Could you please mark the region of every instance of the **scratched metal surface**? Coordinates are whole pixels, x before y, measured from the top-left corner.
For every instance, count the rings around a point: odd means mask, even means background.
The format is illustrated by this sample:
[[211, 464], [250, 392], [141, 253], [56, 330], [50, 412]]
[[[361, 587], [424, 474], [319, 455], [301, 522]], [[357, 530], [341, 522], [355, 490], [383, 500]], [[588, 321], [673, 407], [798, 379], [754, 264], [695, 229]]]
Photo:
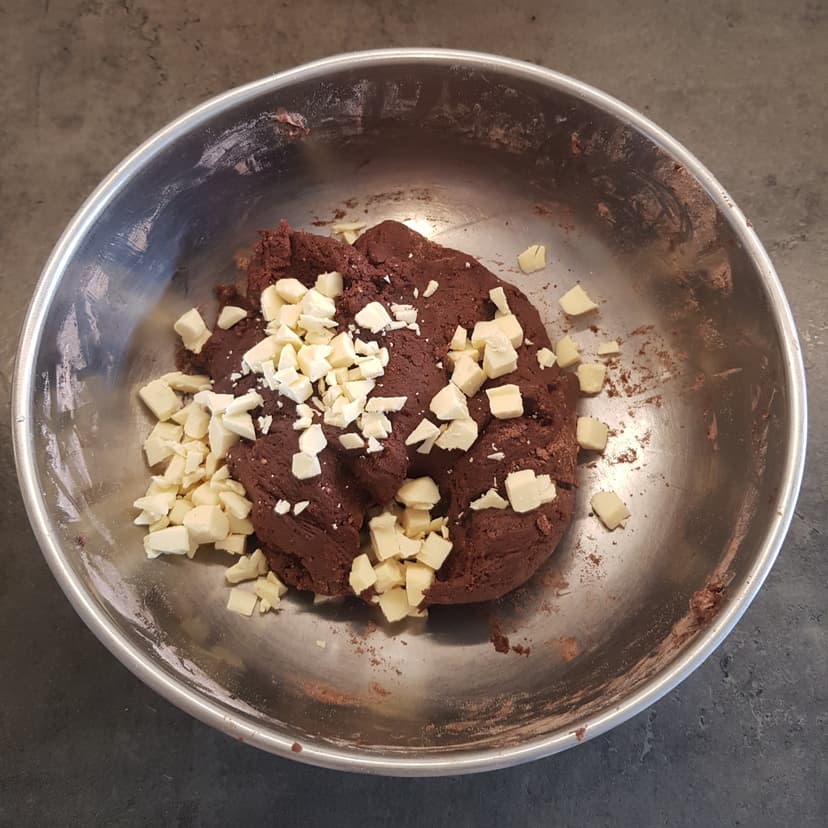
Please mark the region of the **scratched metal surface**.
[[[687, 672], [736, 618], [773, 557], [765, 542], [786, 523], [788, 502], [779, 502], [779, 482], [789, 475], [793, 436], [800, 425], [791, 392], [790, 333], [779, 321], [779, 299], [768, 291], [740, 213], [718, 193], [705, 191], [683, 164], [624, 120], [573, 90], [484, 65], [457, 68], [461, 60], [428, 66], [413, 57], [394, 66], [330, 67], [325, 74], [252, 94], [174, 132], [147, 165], [113, 189], [107, 209], [78, 230], [49, 296], [40, 339], [31, 346], [34, 399], [24, 414], [52, 541], [84, 607], [117, 636], [126, 663], [189, 711], [215, 722], [224, 710], [229, 733], [281, 753], [298, 740], [304, 761], [399, 773], [445, 772], [497, 766], [561, 749], [625, 719]], [[582, 407], [612, 425], [613, 436], [605, 458], [585, 457], [574, 523], [548, 566], [518, 596], [487, 611], [448, 608], [398, 634], [368, 629], [375, 615], [356, 605], [315, 607], [292, 595], [279, 615], [242, 619], [224, 611], [223, 558], [200, 555], [198, 561], [146, 561], [126, 508], [147, 483], [138, 448], [150, 425], [133, 392], [171, 364], [173, 320], [233, 274], [235, 253], [253, 244], [256, 229], [283, 218], [311, 230], [338, 208], [366, 223], [396, 218], [442, 243], [465, 250], [526, 291], [539, 307], [553, 337], [569, 330], [589, 353], [603, 339], [622, 339], [622, 356], [610, 369], [611, 390]], [[724, 574], [731, 580], [722, 625], [703, 642], [693, 634], [668, 647], [670, 632], [686, 618], [690, 595]], [[563, 320], [555, 299], [578, 279], [602, 302], [597, 331]], [[588, 494], [598, 488], [614, 488], [634, 512], [626, 530], [609, 535], [588, 513]], [[526, 277], [514, 269], [515, 253], [540, 240], [552, 251], [547, 269]], [[529, 659], [499, 655], [488, 640], [492, 613], [512, 640], [532, 649]], [[311, 129], [307, 136], [293, 135], [270, 117], [280, 107], [303, 114]]]

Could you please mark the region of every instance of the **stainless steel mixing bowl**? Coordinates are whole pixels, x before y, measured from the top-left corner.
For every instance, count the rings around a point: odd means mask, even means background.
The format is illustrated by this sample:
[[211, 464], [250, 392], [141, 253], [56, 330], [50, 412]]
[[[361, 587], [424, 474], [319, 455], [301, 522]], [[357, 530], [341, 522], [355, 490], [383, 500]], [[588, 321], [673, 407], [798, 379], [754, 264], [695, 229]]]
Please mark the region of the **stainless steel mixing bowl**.
[[[697, 667], [733, 627], [769, 572], [790, 520], [804, 464], [805, 379], [795, 329], [777, 277], [749, 223], [708, 171], [690, 153], [641, 115], [595, 89], [542, 68], [486, 55], [430, 50], [396, 50], [337, 56], [230, 91], [190, 112], [155, 135], [112, 172], [75, 216], [46, 265], [22, 333], [14, 391], [15, 442], [20, 481], [34, 530], [57, 580], [87, 625], [129, 669], [173, 703], [236, 738], [278, 754], [329, 767], [401, 775], [449, 774], [495, 768], [547, 755], [604, 732], [654, 702]], [[210, 299], [212, 285], [234, 277], [234, 256], [254, 244], [256, 230], [286, 218], [296, 227], [317, 229], [336, 214], [369, 223], [397, 218], [442, 243], [469, 251], [536, 301], [554, 338], [567, 327], [556, 305], [558, 295], [579, 278], [602, 303], [597, 330], [572, 325], [586, 352], [605, 339], [621, 338], [623, 355], [611, 368], [609, 390], [582, 405], [615, 429], [605, 457], [584, 457], [574, 523], [548, 565], [521, 591], [493, 607], [447, 608], [392, 635], [367, 608], [339, 602], [319, 604], [294, 593], [281, 613], [247, 619], [225, 611], [224, 553], [148, 562], [129, 506], [147, 484], [140, 446], [150, 424], [134, 393], [144, 381], [171, 367], [176, 315]], [[633, 510], [628, 527], [610, 534], [589, 513], [589, 494], [598, 488], [614, 488]], [[515, 269], [516, 253], [539, 241], [551, 251], [547, 269], [527, 277]], [[497, 653], [489, 639], [494, 628], [531, 653]]]

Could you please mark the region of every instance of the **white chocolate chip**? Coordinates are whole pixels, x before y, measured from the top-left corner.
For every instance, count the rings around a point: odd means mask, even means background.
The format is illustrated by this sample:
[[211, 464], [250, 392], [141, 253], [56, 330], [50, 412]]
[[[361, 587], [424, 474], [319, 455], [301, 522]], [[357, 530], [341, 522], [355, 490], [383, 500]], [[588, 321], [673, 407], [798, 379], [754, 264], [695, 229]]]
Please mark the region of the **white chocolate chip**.
[[334, 271], [323, 273], [318, 275], [316, 280], [315, 287], [317, 291], [323, 295], [332, 299], [342, 294], [343, 290], [343, 277], [339, 272]]
[[517, 366], [517, 353], [508, 338], [501, 334], [496, 337], [488, 338], [483, 357], [483, 369], [489, 378], [494, 379], [514, 371]]
[[167, 383], [160, 379], [156, 379], [139, 389], [139, 397], [159, 420], [168, 420], [170, 416], [181, 408], [181, 401]]
[[471, 397], [477, 393], [487, 378], [486, 374], [475, 361], [469, 358], [456, 360], [451, 377], [451, 382], [462, 390], [466, 396]]
[[203, 319], [197, 309], [193, 308], [181, 316], [174, 324], [174, 330], [181, 338], [185, 348], [197, 354], [200, 353], [204, 345], [210, 337], [211, 333], [206, 327]]
[[402, 587], [395, 587], [380, 595], [378, 603], [382, 612], [388, 621], [392, 623], [401, 620], [407, 616], [410, 608], [408, 602], [406, 592]]
[[466, 397], [455, 384], [449, 383], [432, 398], [429, 409], [439, 420], [467, 419], [469, 415]]
[[327, 445], [327, 440], [320, 424], [315, 424], [307, 428], [300, 434], [298, 443], [300, 452], [310, 455], [318, 455]]
[[148, 558], [155, 558], [163, 554], [186, 555], [191, 553], [194, 548], [187, 528], [183, 526], [171, 526], [148, 534], [144, 538], [144, 549]]
[[606, 365], [599, 363], [588, 363], [579, 365], [577, 369], [577, 374], [581, 392], [589, 394], [596, 394], [600, 392], [602, 388], [606, 373]]
[[519, 386], [512, 384], [507, 384], [492, 388], [486, 390], [492, 416], [498, 419], [506, 419], [519, 417], [523, 415], [524, 411], [522, 395]]
[[598, 347], [597, 352], [599, 356], [614, 356], [620, 354], [620, 344], [615, 340], [600, 344]]
[[386, 397], [375, 396], [368, 400], [365, 409], [366, 412], [393, 412], [400, 411], [403, 407], [408, 398], [406, 396]]
[[505, 482], [506, 491], [510, 504], [515, 512], [524, 513], [538, 508], [541, 504], [541, 497], [535, 473], [532, 469], [524, 469], [507, 475]]
[[556, 345], [556, 357], [559, 367], [563, 368], [567, 368], [575, 364], [580, 361], [580, 353], [577, 345], [571, 337], [567, 335], [560, 339]]
[[210, 543], [225, 539], [229, 533], [229, 525], [227, 517], [218, 505], [197, 505], [183, 517], [183, 525], [187, 528], [191, 540], [197, 544]]
[[436, 292], [439, 287], [439, 283], [434, 280], [430, 280], [427, 285], [422, 294], [424, 298], [430, 298]]
[[449, 344], [449, 349], [453, 351], [462, 351], [466, 346], [468, 334], [466, 329], [462, 326], [458, 326], [455, 331]]
[[606, 448], [608, 437], [608, 429], [607, 425], [596, 419], [588, 417], [579, 417], [577, 420], [576, 435], [577, 442], [581, 448], [588, 450], [602, 451]]
[[231, 611], [247, 617], [251, 616], [255, 608], [258, 599], [255, 593], [251, 593], [238, 587], [233, 587], [230, 591], [227, 604], [227, 609]]
[[507, 298], [504, 290], [502, 286], [498, 286], [489, 290], [489, 298], [495, 305], [500, 312], [504, 314], [509, 314], [510, 310]]
[[574, 316], [578, 316], [598, 308], [597, 304], [595, 304], [580, 285], [576, 285], [559, 298], [559, 303], [562, 309], [567, 315]]
[[363, 448], [366, 443], [360, 435], [351, 432], [339, 435], [338, 439], [342, 446], [347, 450], [353, 450]]
[[523, 273], [528, 274], [535, 272], [545, 267], [546, 263], [546, 247], [543, 245], [532, 245], [517, 256], [518, 265]]
[[449, 554], [453, 546], [452, 542], [435, 532], [430, 532], [424, 540], [416, 559], [421, 563], [425, 564], [436, 571], [442, 566]]
[[540, 368], [551, 368], [556, 364], [557, 358], [554, 352], [548, 348], [542, 346], [536, 353], [536, 357]]
[[307, 288], [298, 280], [294, 278], [282, 278], [276, 281], [275, 286], [276, 293], [286, 302], [292, 304], [298, 304], [307, 292]]
[[301, 452], [293, 454], [292, 461], [292, 472], [293, 476], [300, 480], [309, 479], [321, 475], [321, 467], [317, 456]]
[[376, 301], [372, 301], [356, 314], [354, 318], [356, 323], [359, 327], [368, 329], [373, 333], [377, 333], [385, 328], [391, 323], [392, 319], [382, 304]]
[[353, 559], [349, 576], [349, 583], [355, 594], [359, 595], [365, 590], [373, 586], [377, 582], [377, 577], [370, 560], [367, 554], [360, 554]]
[[424, 509], [429, 509], [440, 501], [439, 488], [433, 479], [429, 477], [412, 478], [406, 479], [395, 494], [395, 499], [405, 506]]
[[509, 501], [500, 496], [494, 488], [490, 488], [488, 491], [470, 503], [470, 508], [475, 511], [490, 509], [504, 509], [509, 506]]
[[478, 426], [476, 420], [469, 418], [464, 418], [451, 421], [447, 428], [436, 438], [436, 445], [445, 450], [456, 450], [467, 451], [478, 437]]
[[406, 595], [409, 605], [413, 607], [418, 607], [422, 602], [427, 591], [432, 585], [435, 573], [432, 568], [422, 563], [412, 563], [405, 566], [405, 581]]
[[624, 527], [626, 520], [632, 515], [615, 492], [609, 492], [599, 492], [592, 496], [590, 503], [594, 512], [609, 530], [613, 530], [619, 526]]

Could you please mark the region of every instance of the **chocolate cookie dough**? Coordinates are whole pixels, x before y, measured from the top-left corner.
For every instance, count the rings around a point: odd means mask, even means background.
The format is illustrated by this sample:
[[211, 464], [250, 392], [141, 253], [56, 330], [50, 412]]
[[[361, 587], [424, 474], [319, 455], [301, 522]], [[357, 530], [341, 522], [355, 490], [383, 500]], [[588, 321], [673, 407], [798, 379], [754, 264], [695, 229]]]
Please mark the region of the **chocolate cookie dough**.
[[[453, 549], [425, 597], [424, 605], [474, 602], [495, 599], [523, 584], [553, 551], [571, 517], [576, 481], [576, 379], [553, 368], [540, 368], [536, 350], [551, 346], [538, 312], [518, 289], [502, 281], [467, 254], [437, 245], [397, 222], [386, 221], [365, 232], [353, 246], [328, 238], [292, 230], [284, 221], [275, 230], [263, 232], [249, 263], [244, 286], [218, 289], [219, 304], [246, 307], [249, 316], [227, 330], [216, 328], [201, 353], [186, 366], [208, 372], [217, 392], [238, 395], [255, 388], [265, 401], [256, 416], [273, 418], [269, 430], [254, 441], [241, 440], [227, 454], [231, 475], [242, 483], [254, 505], [250, 519], [270, 565], [288, 585], [326, 595], [350, 594], [348, 571], [363, 542], [360, 534], [368, 508], [389, 504], [405, 479], [429, 475], [437, 484], [443, 498], [437, 510], [447, 516]], [[393, 430], [377, 453], [344, 450], [338, 439], [339, 428], [324, 426], [328, 443], [318, 456], [322, 474], [303, 481], [291, 475], [291, 457], [297, 449], [296, 406], [290, 400], [257, 384], [256, 374], [239, 375], [240, 357], [263, 337], [259, 303], [262, 290], [279, 279], [291, 277], [312, 288], [318, 274], [335, 270], [342, 274], [345, 291], [336, 299], [338, 331], [346, 330], [369, 302], [412, 304], [418, 309], [419, 333], [403, 327], [380, 335], [391, 357], [372, 394], [384, 397], [407, 396], [404, 407], [393, 415]], [[495, 313], [488, 291], [501, 285], [529, 343], [519, 348], [517, 370], [484, 384], [483, 389], [509, 383], [521, 387], [525, 416], [504, 420], [492, 419], [484, 389], [468, 400], [469, 414], [478, 424], [479, 436], [468, 451], [434, 449], [423, 455], [404, 440], [429, 412], [429, 401], [448, 383], [452, 367], [446, 356], [457, 325], [470, 329]], [[468, 505], [509, 474], [522, 468], [551, 476], [557, 487], [557, 498], [526, 514], [506, 509], [471, 510]], [[274, 506], [280, 500], [309, 502], [301, 514], [278, 514]], [[424, 297], [432, 280], [440, 286], [432, 295]]]

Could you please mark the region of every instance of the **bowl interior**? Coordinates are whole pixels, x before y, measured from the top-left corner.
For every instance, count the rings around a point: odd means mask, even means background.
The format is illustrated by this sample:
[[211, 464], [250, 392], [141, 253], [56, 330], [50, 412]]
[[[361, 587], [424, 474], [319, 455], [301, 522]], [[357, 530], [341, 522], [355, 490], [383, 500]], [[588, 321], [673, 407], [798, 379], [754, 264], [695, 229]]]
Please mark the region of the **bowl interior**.
[[[358, 758], [454, 759], [544, 739], [547, 745], [610, 712], [644, 685], [652, 685], [695, 641], [687, 605], [693, 593], [725, 573], [731, 582], [724, 605], [750, 587], [761, 545], [779, 519], [775, 498], [789, 448], [791, 420], [783, 349], [766, 286], [732, 224], [685, 166], [631, 124], [566, 84], [513, 68], [409, 58], [332, 66], [267, 82], [196, 114], [161, 137], [103, 193], [57, 261], [31, 366], [35, 387], [30, 412], [38, 482], [63, 567], [103, 620], [168, 696], [183, 691], [224, 711], [239, 736], [247, 725], [256, 742], [280, 751], [299, 741], [310, 760], [329, 751]], [[390, 631], [366, 608], [339, 601], [314, 606], [307, 596], [291, 594], [280, 613], [246, 619], [225, 611], [224, 554], [199, 554], [196, 560], [145, 560], [130, 505], [148, 483], [140, 446], [151, 425], [134, 392], [150, 378], [172, 368], [174, 318], [195, 304], [209, 304], [213, 285], [236, 277], [236, 257], [253, 246], [257, 230], [285, 218], [296, 227], [323, 232], [335, 215], [368, 223], [397, 218], [443, 244], [462, 249], [526, 292], [539, 307], [553, 339], [570, 331], [588, 354], [609, 338], [622, 341], [622, 356], [610, 368], [608, 390], [581, 407], [612, 426], [606, 456], [581, 456], [581, 486], [573, 523], [556, 553], [530, 584], [493, 606], [434, 609], [428, 620]], [[634, 513], [626, 529], [609, 533], [589, 513], [589, 495], [600, 488], [616, 490]], [[556, 298], [578, 279], [602, 302], [598, 319], [572, 324], [560, 314]], [[539, 241], [549, 247], [549, 266], [528, 277], [516, 269], [516, 253]], [[497, 653], [489, 639], [494, 626], [530, 653]]]

